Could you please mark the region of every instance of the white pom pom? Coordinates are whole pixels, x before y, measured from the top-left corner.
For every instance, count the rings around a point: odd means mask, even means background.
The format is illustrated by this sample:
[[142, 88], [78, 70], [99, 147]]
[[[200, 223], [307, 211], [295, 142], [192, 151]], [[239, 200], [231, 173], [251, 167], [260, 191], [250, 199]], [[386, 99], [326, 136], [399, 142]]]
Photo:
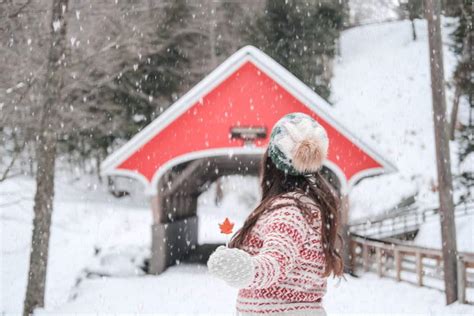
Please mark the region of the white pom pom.
[[327, 156], [328, 144], [327, 136], [325, 130], [321, 128], [317, 128], [312, 130], [312, 133], [305, 134], [302, 140], [297, 142], [293, 148], [292, 159], [293, 166], [300, 172], [316, 172], [322, 165]]

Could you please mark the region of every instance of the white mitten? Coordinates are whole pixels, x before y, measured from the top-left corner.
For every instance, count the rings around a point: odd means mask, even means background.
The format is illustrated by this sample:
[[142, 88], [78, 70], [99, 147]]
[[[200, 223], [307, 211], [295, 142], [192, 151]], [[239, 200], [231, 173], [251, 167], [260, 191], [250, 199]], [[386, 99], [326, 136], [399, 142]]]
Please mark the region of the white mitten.
[[253, 281], [254, 275], [254, 265], [250, 254], [242, 250], [235, 248], [228, 248], [224, 246], [220, 246], [216, 250], [210, 257], [207, 263], [208, 268], [211, 274], [226, 281], [231, 286], [239, 288], [243, 288], [249, 285]]

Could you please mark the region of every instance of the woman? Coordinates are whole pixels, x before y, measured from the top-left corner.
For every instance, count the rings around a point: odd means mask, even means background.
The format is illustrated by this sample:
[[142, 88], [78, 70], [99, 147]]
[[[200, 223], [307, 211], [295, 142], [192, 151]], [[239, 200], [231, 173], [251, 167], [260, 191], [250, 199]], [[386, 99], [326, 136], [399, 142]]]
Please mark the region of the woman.
[[309, 116], [302, 113], [291, 113], [280, 119], [275, 125], [270, 136], [270, 142], [262, 160], [261, 177], [262, 200], [260, 204], [248, 217], [243, 226], [233, 237], [228, 247], [219, 246], [209, 259], [208, 264], [209, 271], [229, 284], [240, 289], [237, 300], [237, 315], [326, 315], [322, 305], [322, 298], [326, 291], [326, 280], [329, 275], [341, 276], [343, 272], [343, 263], [339, 251], [342, 241], [338, 233], [338, 220], [339, 198], [330, 184], [325, 180], [320, 171], [328, 149], [328, 138], [325, 129]]

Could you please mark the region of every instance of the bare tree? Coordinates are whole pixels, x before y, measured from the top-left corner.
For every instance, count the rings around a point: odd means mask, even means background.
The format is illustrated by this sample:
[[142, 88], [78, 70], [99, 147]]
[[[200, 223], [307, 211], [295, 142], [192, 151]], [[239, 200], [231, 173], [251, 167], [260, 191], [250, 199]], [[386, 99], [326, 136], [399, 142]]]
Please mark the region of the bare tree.
[[[169, 6], [171, 2], [134, 1], [134, 4], [109, 0], [99, 2], [87, 0], [71, 3], [70, 10], [66, 12], [68, 23], [64, 82], [58, 114], [60, 144], [69, 142], [84, 148], [93, 148], [96, 135], [107, 135], [113, 132], [121, 133], [129, 129], [130, 119], [122, 114], [125, 109], [113, 99], [115, 93], [127, 94], [147, 104], [159, 114], [172, 100], [164, 100], [147, 94], [138, 86], [129, 86], [117, 84], [123, 74], [131, 71], [149, 55], [159, 52], [166, 52], [167, 46], [185, 35], [191, 36], [199, 31], [192, 27], [186, 29], [178, 28], [171, 30], [174, 36], [164, 36], [159, 28], [162, 24], [164, 7]], [[51, 7], [45, 5], [49, 0], [13, 0], [6, 3], [0, 3], [0, 30], [6, 37], [0, 43], [0, 106], [2, 113], [0, 117], [0, 133], [2, 142], [13, 148], [13, 143], [20, 143], [16, 148], [28, 148], [35, 142], [39, 129], [39, 113], [44, 102], [41, 83], [46, 73], [48, 49], [46, 43], [50, 40], [47, 17], [51, 15]], [[0, 164], [0, 173], [8, 176], [12, 175], [10, 160], [4, 159]], [[105, 156], [105, 152], [97, 153], [87, 149], [87, 157], [70, 156], [80, 162], [93, 156]]]
[[[170, 1], [139, 0], [128, 2], [82, 0], [69, 3], [68, 19], [67, 49], [63, 91], [61, 95], [60, 110], [57, 114], [60, 123], [58, 153], [62, 154], [66, 149], [69, 162], [79, 164], [94, 160], [97, 166], [111, 146], [118, 145], [165, 110], [178, 96], [204, 77], [213, 68], [243, 44], [240, 30], [244, 21], [258, 10], [262, 10], [261, 4], [246, 0], [243, 4], [228, 0], [223, 2], [182, 0]], [[5, 4], [0, 2], [0, 31], [5, 34], [5, 41], [0, 41], [0, 135], [10, 147], [13, 142], [25, 145], [17, 147], [29, 149], [36, 140], [40, 121], [38, 115], [44, 102], [41, 83], [47, 68], [46, 58], [49, 40], [48, 21], [51, 11], [45, 0], [12, 0]], [[141, 75], [146, 75], [148, 69], [169, 74], [176, 74], [181, 77], [178, 84], [171, 88], [145, 89], [146, 80]], [[185, 67], [177, 65], [150, 62], [150, 56], [159, 56], [155, 60], [167, 60], [169, 47], [179, 45], [179, 52], [189, 60]], [[133, 103], [139, 104], [145, 112], [146, 120], [134, 122], [129, 112], [141, 112]], [[177, 16], [172, 22], [167, 14], [174, 5], [178, 15], [184, 10], [189, 10], [189, 16]], [[12, 168], [9, 159], [0, 162], [0, 173]], [[26, 165], [22, 159], [29, 158], [26, 153], [18, 156], [14, 163], [20, 162]], [[126, 98], [134, 102], [117, 102], [118, 98]], [[8, 172], [8, 176], [16, 173]]]
[[30, 315], [35, 308], [44, 306], [45, 289], [48, 261], [48, 254], [51, 220], [53, 208], [54, 188], [54, 176], [57, 136], [57, 108], [61, 99], [61, 91], [63, 87], [63, 73], [66, 50], [66, 39], [67, 21], [66, 16], [68, 0], [53, 0], [52, 7], [50, 48], [47, 63], [47, 75], [44, 79], [44, 102], [41, 112], [40, 131], [37, 144], [37, 157], [38, 161], [36, 181], [37, 187], [34, 202], [34, 218], [27, 289], [24, 304], [23, 315]]

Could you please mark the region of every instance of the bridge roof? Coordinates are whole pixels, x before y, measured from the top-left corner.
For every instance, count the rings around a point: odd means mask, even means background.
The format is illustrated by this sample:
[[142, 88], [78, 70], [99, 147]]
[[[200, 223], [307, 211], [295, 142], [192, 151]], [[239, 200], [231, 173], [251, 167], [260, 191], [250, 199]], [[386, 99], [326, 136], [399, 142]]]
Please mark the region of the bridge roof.
[[146, 187], [148, 193], [156, 193], [157, 183], [162, 174], [175, 165], [195, 159], [208, 157], [241, 155], [253, 155], [263, 153], [269, 140], [269, 136], [255, 141], [253, 147], [245, 146], [243, 140], [229, 137], [231, 128], [238, 126], [264, 126], [269, 132], [279, 118], [288, 113], [297, 111], [309, 114], [327, 129], [330, 141], [328, 156], [325, 165], [335, 172], [341, 182], [343, 191], [349, 189], [362, 178], [395, 171], [394, 165], [364, 143], [328, 113], [332, 106], [274, 60], [253, 46], [246, 46], [235, 53], [213, 71], [128, 142], [108, 157], [102, 164], [102, 174], [107, 175], [120, 175], [133, 177], [141, 181]]

